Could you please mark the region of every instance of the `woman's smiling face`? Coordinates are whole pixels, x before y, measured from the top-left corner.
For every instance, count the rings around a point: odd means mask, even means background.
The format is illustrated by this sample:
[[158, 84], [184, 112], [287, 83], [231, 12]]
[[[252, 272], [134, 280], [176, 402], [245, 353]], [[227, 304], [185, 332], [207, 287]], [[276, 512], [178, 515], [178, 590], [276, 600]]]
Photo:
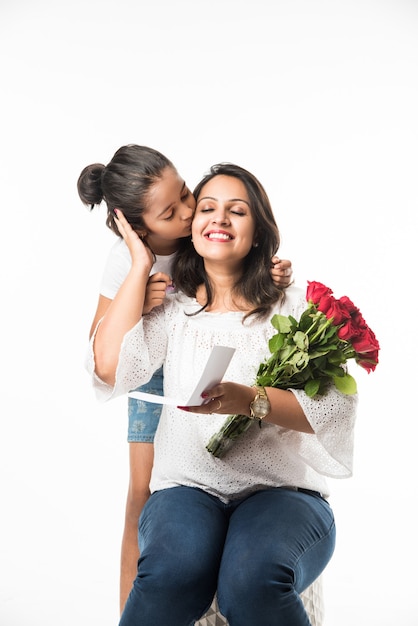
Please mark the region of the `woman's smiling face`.
[[254, 244], [255, 224], [248, 195], [244, 183], [234, 176], [217, 175], [203, 186], [197, 199], [196, 209], [192, 225], [192, 232], [193, 244], [196, 250], [203, 258], [227, 262], [228, 260], [235, 261], [245, 258]]

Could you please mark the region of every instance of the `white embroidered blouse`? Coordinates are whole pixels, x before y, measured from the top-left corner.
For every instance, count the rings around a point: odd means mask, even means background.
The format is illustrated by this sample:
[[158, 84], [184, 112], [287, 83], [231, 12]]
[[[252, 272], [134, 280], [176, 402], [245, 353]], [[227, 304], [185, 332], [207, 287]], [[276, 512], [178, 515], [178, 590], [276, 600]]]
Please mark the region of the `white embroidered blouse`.
[[[348, 396], [331, 387], [325, 396], [310, 398], [301, 390], [293, 390], [315, 434], [300, 433], [265, 422], [260, 429], [256, 422], [234, 445], [222, 459], [215, 458], [205, 448], [210, 438], [223, 424], [227, 416], [222, 414], [205, 415], [182, 411], [174, 406], [164, 405], [155, 439], [155, 453], [151, 484], [151, 491], [182, 485], [201, 488], [226, 502], [264, 488], [286, 486], [300, 487], [319, 491], [326, 497], [330, 495], [326, 477], [347, 478], [352, 474], [353, 441], [357, 396]], [[180, 294], [173, 295], [161, 306], [155, 309], [126, 334], [121, 349], [114, 388], [106, 384], [94, 374], [93, 335], [86, 365], [91, 375], [98, 400], [103, 401], [124, 394], [148, 381], [157, 368], [164, 365], [164, 394], [181, 400], [188, 399], [199, 379], [214, 345], [234, 346], [235, 352], [223, 380], [253, 385], [259, 363], [269, 356], [268, 341], [275, 331], [270, 321], [273, 314], [293, 315], [297, 320], [306, 307], [305, 292], [292, 285], [286, 291], [286, 300], [281, 306], [273, 307], [271, 315], [261, 321], [251, 317], [243, 324], [243, 314], [238, 312], [220, 313], [199, 312], [196, 316], [189, 316], [201, 308], [197, 301]]]

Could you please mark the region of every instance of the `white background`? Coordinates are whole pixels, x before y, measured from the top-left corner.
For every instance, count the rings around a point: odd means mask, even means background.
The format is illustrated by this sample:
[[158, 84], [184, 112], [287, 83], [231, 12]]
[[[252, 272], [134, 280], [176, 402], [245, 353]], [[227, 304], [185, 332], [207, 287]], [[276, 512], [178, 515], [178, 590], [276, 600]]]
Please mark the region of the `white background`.
[[0, 8], [0, 127], [1, 273], [0, 592], [0, 626], [116, 626], [118, 619], [119, 552], [128, 475], [125, 398], [100, 406], [94, 397], [83, 363], [103, 263], [114, 236], [105, 227], [105, 208], [90, 214], [77, 197], [76, 181], [83, 166], [97, 161], [107, 163], [122, 144], [147, 144], [168, 154], [192, 188], [212, 163], [230, 160], [250, 169], [261, 179], [272, 201], [282, 235], [281, 255], [292, 260], [297, 284], [304, 287], [307, 279], [325, 282], [338, 296], [350, 295], [376, 333], [381, 344], [381, 363], [372, 375], [352, 366], [361, 394], [356, 437], [355, 474], [351, 480], [330, 482], [338, 528], [337, 549], [325, 576], [326, 626], [412, 626], [418, 624], [415, 517], [417, 426], [415, 347], [418, 147], [418, 3], [414, 0], [67, 0], [2, 0]]

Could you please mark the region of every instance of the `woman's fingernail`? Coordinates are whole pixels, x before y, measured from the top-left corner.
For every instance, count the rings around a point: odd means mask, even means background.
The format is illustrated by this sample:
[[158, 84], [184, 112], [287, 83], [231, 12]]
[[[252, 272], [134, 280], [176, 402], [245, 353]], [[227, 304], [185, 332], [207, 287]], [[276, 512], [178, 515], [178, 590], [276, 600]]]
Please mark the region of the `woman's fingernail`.
[[187, 406], [177, 406], [178, 409], [186, 411], [190, 411], [190, 408]]
[[206, 392], [202, 392], [201, 395], [202, 398], [207, 398], [209, 394]]

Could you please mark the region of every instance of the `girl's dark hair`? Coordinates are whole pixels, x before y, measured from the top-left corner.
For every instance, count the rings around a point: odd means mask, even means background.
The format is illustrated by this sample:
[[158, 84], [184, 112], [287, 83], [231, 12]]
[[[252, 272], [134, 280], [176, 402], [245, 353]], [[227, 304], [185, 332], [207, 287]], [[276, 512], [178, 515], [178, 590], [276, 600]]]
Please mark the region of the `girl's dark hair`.
[[175, 169], [171, 161], [158, 151], [148, 147], [131, 144], [119, 148], [107, 166], [97, 163], [85, 167], [78, 178], [77, 187], [80, 198], [91, 210], [105, 200], [107, 207], [107, 215], [106, 224], [116, 235], [120, 236], [114, 217], [114, 208], [120, 208], [130, 225], [136, 230], [144, 229], [143, 213], [146, 206], [147, 196], [151, 186], [160, 179], [164, 170], [168, 167]]
[[[263, 187], [254, 175], [241, 167], [230, 163], [221, 163], [212, 166], [210, 170], [198, 184], [194, 190], [194, 195], [197, 200], [202, 189], [214, 177], [222, 175], [236, 178], [243, 182], [246, 189], [255, 223], [255, 241], [257, 245], [252, 247], [244, 261], [244, 270], [233, 291], [237, 294], [244, 297], [248, 302], [253, 304], [254, 308], [245, 316], [254, 315], [262, 317], [268, 314], [272, 305], [278, 301], [284, 299], [284, 291], [273, 282], [270, 272], [272, 258], [279, 248], [280, 240], [279, 232], [268, 197]], [[204, 309], [212, 303], [213, 293], [210, 283], [205, 271], [203, 259], [195, 250], [191, 241], [187, 239], [184, 243], [184, 248], [177, 253], [173, 269], [173, 281], [177, 288], [191, 297], [195, 297], [199, 285], [205, 284], [208, 302], [201, 308]]]

